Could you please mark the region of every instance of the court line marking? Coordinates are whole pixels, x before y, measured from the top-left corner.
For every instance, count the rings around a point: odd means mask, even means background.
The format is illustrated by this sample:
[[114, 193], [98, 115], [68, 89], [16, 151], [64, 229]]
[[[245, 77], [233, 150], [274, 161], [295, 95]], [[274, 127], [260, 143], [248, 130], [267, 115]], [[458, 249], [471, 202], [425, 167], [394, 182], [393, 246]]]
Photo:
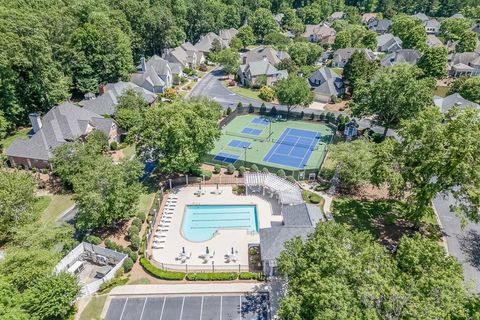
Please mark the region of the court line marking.
[[145, 298], [143, 307], [140, 315], [140, 319], [142, 319], [146, 303], [148, 299], [148, 298], [149, 297]]
[[120, 316], [120, 319], [122, 319], [126, 306], [127, 303], [129, 298], [127, 296], [127, 298], [123, 307], [122, 312]]

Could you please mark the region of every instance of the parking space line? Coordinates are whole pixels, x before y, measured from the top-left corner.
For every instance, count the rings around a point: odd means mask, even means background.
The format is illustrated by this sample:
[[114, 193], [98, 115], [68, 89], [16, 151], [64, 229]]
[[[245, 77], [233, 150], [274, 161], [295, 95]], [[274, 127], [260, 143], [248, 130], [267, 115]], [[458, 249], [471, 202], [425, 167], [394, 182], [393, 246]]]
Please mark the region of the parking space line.
[[163, 316], [164, 309], [167, 298], [165, 297], [163, 301], [162, 309], [159, 320], [161, 320]]
[[201, 320], [202, 318], [203, 312], [203, 308], [204, 296], [202, 296], [201, 306], [200, 313], [200, 317], [199, 319]]
[[140, 318], [139, 319], [141, 320], [143, 316], [144, 311], [146, 303], [148, 299], [148, 298], [149, 297], [145, 298], [144, 303], [141, 314], [140, 313]]
[[122, 312], [120, 316], [120, 319], [122, 319], [125, 309], [126, 305], [128, 301], [128, 296], [123, 307]]
[[220, 304], [220, 320], [222, 320], [222, 316], [223, 306], [222, 307], [223, 301], [223, 296], [220, 296], [221, 299]]
[[183, 296], [182, 304], [181, 311], [179, 319], [182, 319], [184, 306], [185, 298], [185, 296]]

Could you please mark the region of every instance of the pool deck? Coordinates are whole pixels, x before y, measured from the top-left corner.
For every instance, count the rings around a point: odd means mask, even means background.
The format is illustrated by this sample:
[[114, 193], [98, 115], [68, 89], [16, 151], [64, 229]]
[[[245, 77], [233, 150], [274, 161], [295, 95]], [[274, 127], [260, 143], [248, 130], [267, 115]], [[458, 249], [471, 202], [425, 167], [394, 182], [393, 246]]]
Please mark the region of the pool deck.
[[[282, 222], [282, 215], [273, 215], [273, 210], [277, 210], [274, 202], [277, 200], [253, 195], [241, 196], [233, 194], [230, 186], [220, 186], [221, 194], [216, 194], [216, 187], [202, 187], [204, 194], [200, 196], [194, 195], [198, 190], [198, 186], [180, 188], [172, 193], [178, 195], [178, 201], [166, 236], [164, 249], [150, 249], [153, 259], [167, 269], [175, 270], [202, 271], [212, 271], [212, 261], [216, 271], [238, 271], [240, 266], [242, 271], [248, 271], [248, 244], [260, 244], [259, 234], [250, 232], [245, 229], [221, 229], [211, 239], [201, 242], [193, 242], [186, 239], [182, 234], [182, 225], [186, 205], [257, 205], [258, 224], [259, 228], [269, 228], [272, 222]], [[237, 252], [238, 262], [226, 262], [224, 255], [233, 248]], [[215, 256], [206, 263], [198, 256], [205, 253], [207, 245], [210, 253], [215, 252]], [[191, 254], [191, 258], [182, 263], [176, 259], [182, 251], [183, 246], [187, 255]]]

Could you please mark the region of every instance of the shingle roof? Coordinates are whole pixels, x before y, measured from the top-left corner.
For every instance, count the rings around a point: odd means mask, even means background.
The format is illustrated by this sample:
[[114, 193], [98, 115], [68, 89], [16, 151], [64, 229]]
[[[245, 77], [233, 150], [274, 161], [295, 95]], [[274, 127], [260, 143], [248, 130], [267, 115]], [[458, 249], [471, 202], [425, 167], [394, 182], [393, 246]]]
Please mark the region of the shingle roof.
[[284, 249], [285, 242], [297, 237], [304, 239], [306, 239], [308, 235], [314, 231], [314, 227], [294, 227], [278, 226], [274, 226], [266, 229], [260, 229], [259, 232], [261, 247], [261, 258], [263, 261], [268, 260], [273, 260], [278, 258], [280, 254]]
[[310, 85], [315, 92], [330, 96], [335, 95], [335, 96], [339, 95], [339, 91], [343, 85], [342, 78], [331, 69], [327, 67], [322, 67], [314, 72], [309, 78]]
[[401, 40], [399, 37], [397, 37], [390, 33], [385, 33], [387, 34], [384, 34], [377, 36], [377, 46], [379, 47], [383, 47], [387, 46], [386, 50], [388, 50], [392, 47], [396, 45], [397, 45], [401, 46], [403, 42]]
[[272, 47], [259, 46], [243, 54], [242, 53], [243, 60], [247, 63], [255, 61], [266, 60], [273, 65], [279, 64], [282, 60], [290, 58], [290, 55], [286, 52], [282, 51], [278, 51]]
[[52, 150], [61, 145], [77, 139], [86, 134], [92, 129], [97, 129], [109, 134], [114, 120], [106, 118], [83, 108], [78, 107], [67, 102], [61, 105], [53, 107], [42, 119], [42, 126], [40, 130], [33, 134], [31, 138], [26, 140], [18, 139], [14, 141], [6, 151], [6, 156], [12, 156], [44, 160], [49, 160], [52, 156]]
[[262, 60], [258, 61], [254, 61], [250, 62], [247, 66], [246, 71], [249, 71], [252, 76], [265, 75], [274, 75], [279, 73], [279, 71], [271, 64], [268, 61]]
[[430, 35], [427, 35], [427, 39], [426, 42], [428, 47], [432, 47], [443, 46], [443, 44], [441, 40], [436, 36], [432, 34], [428, 34]]
[[234, 36], [238, 33], [238, 30], [235, 28], [231, 28], [227, 29], [221, 29], [219, 32], [219, 36], [227, 43], [229, 43]]
[[385, 66], [386, 67], [393, 66], [400, 63], [406, 63], [414, 65], [417, 64], [418, 60], [420, 59], [422, 55], [420, 51], [416, 50], [407, 49], [403, 49], [396, 52], [389, 54], [387, 54], [381, 61], [381, 65]]
[[416, 18], [422, 21], [423, 22], [427, 21], [429, 18], [426, 14], [422, 13], [417, 13], [411, 16], [415, 18]]
[[312, 25], [308, 24], [305, 27], [305, 31], [303, 34], [304, 37], [308, 37], [311, 35], [317, 35], [321, 37], [322, 38], [336, 35], [336, 31], [328, 24], [324, 22], [321, 23], [316, 25]]
[[473, 107], [479, 109], [480, 109], [480, 105], [463, 98], [459, 93], [455, 93], [444, 98], [437, 96], [433, 98], [435, 106], [439, 107], [442, 112], [446, 112], [452, 108], [455, 107], [463, 108], [468, 107]]
[[228, 44], [219, 36], [212, 32], [208, 32], [205, 36], [201, 37], [199, 41], [194, 45], [197, 50], [198, 50], [206, 53], [211, 51], [213, 41], [216, 39], [224, 46], [226, 47]]

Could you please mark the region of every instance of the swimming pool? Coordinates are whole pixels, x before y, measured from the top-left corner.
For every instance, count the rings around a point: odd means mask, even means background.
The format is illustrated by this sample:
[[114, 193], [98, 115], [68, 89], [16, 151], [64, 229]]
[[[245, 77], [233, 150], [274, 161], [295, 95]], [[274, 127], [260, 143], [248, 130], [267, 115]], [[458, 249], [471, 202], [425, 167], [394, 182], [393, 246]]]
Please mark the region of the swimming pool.
[[217, 230], [222, 229], [245, 229], [254, 232], [258, 232], [258, 227], [257, 210], [255, 205], [187, 205], [184, 216], [182, 229], [183, 235], [186, 239], [195, 242], [200, 242], [208, 240], [212, 238]]

